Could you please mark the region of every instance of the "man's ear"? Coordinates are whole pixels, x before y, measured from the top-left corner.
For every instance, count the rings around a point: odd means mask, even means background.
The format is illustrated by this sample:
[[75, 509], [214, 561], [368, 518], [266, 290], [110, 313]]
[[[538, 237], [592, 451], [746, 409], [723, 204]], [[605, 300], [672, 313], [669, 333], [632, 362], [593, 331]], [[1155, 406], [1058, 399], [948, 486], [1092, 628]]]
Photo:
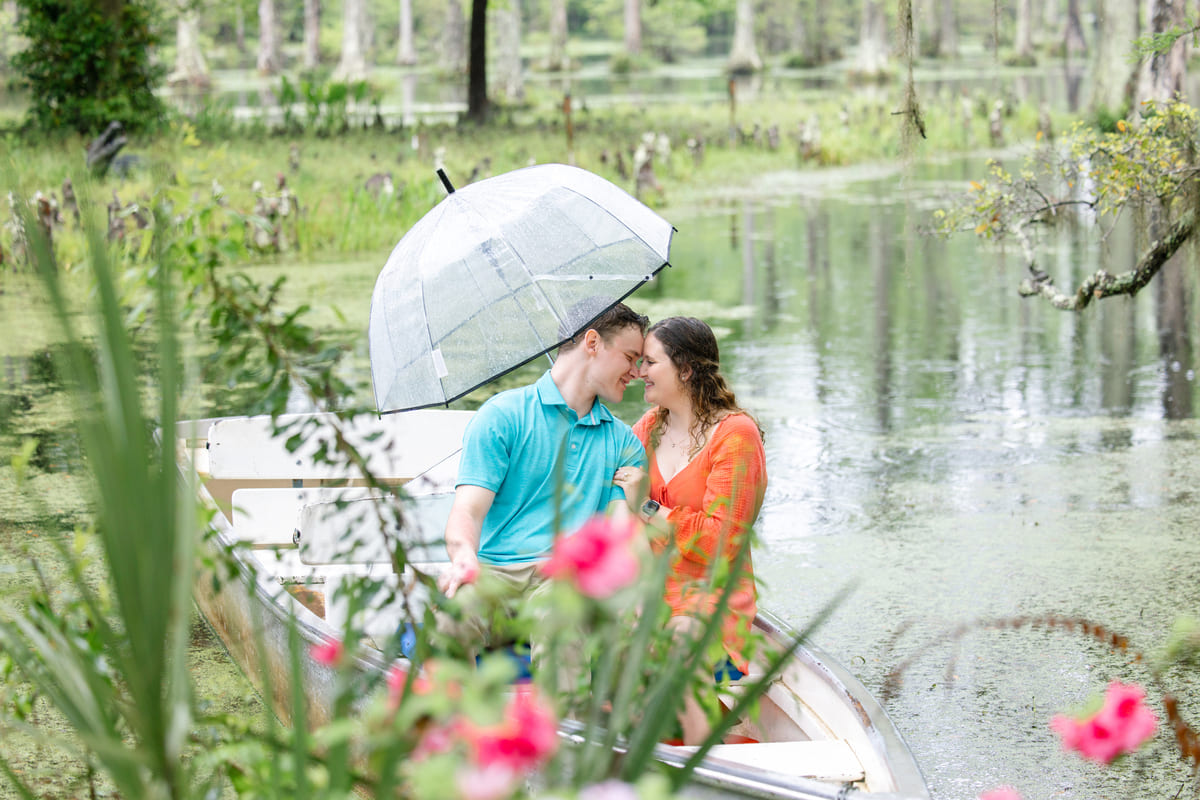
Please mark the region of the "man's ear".
[[583, 345], [587, 353], [593, 354], [598, 351], [601, 340], [600, 334], [594, 329], [588, 329], [583, 336]]

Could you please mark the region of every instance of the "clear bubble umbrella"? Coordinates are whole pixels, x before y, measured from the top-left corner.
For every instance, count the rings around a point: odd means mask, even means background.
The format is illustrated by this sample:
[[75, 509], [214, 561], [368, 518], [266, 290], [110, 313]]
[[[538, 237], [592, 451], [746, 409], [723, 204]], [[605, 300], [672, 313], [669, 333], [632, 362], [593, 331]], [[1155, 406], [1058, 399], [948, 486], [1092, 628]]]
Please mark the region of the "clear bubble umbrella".
[[668, 252], [674, 228], [670, 223], [614, 184], [584, 169], [549, 163], [516, 170], [454, 190], [442, 173], [449, 195], [416, 223], [397, 244], [378, 277], [372, 296], [369, 326], [370, 361], [377, 409], [388, 413], [443, 405], [561, 345], [668, 265]]

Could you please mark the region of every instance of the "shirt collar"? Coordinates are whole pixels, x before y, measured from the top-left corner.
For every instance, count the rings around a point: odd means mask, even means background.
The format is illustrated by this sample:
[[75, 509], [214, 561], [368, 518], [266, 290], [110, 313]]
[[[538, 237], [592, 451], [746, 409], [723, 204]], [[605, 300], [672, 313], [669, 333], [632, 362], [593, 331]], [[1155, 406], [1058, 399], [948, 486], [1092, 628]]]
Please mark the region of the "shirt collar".
[[[535, 384], [540, 402], [546, 406], [561, 406], [566, 411], [573, 415], [575, 413], [570, 409], [557, 386], [552, 379], [550, 370], [547, 370]], [[589, 414], [579, 420], [579, 424], [596, 425], [614, 420], [610, 411], [596, 398]]]

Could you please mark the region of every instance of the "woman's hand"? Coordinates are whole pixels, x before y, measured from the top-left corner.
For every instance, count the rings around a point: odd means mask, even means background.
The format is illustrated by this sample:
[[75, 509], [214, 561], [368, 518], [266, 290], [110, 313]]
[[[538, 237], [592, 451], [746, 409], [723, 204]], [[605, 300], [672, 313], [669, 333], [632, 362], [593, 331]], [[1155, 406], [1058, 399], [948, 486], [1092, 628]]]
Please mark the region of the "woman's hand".
[[648, 496], [649, 486], [648, 472], [638, 467], [626, 466], [616, 470], [613, 481], [615, 485], [619, 486], [623, 489], [626, 502], [630, 510], [635, 514], [639, 512], [645, 500]]

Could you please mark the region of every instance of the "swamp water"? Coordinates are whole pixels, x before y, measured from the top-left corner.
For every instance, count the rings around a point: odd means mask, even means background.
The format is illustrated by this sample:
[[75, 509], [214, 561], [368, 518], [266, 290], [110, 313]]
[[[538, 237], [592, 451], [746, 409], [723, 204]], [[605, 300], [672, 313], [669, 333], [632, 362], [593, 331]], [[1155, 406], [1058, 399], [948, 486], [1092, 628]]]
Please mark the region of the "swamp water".
[[[982, 162], [955, 162], [887, 172], [879, 168], [771, 175], [735, 196], [725, 191], [688, 209], [667, 207], [664, 213], [678, 227], [671, 268], [630, 302], [653, 318], [682, 313], [709, 319], [721, 337], [724, 366], [743, 404], [757, 414], [766, 432], [770, 486], [759, 526], [756, 572], [765, 584], [761, 603], [799, 627], [849, 582], [856, 588], [814, 638], [879, 694], [890, 669], [915, 655], [888, 710], [914, 750], [936, 800], [967, 800], [1001, 783], [1014, 784], [1027, 800], [1189, 796], [1191, 775], [1163, 736], [1125, 765], [1105, 770], [1060, 752], [1048, 717], [1079, 705], [1113, 679], [1146, 681], [1145, 670], [1085, 639], [1062, 632], [973, 630], [956, 642], [924, 648], [956, 627], [976, 619], [1057, 613], [1087, 617], [1130, 636], [1133, 647], [1154, 651], [1179, 613], [1200, 611], [1200, 502], [1190, 483], [1200, 465], [1200, 427], [1192, 417], [1196, 397], [1192, 263], [1181, 264], [1135, 299], [1109, 300], [1077, 317], [1015, 295], [1021, 269], [1016, 255], [966, 235], [945, 242], [919, 235], [929, 210], [983, 172]], [[293, 294], [337, 305], [345, 315], [363, 374], [370, 285], [387, 256], [384, 252], [356, 263], [289, 265]], [[1065, 285], [1100, 266], [1122, 270], [1137, 250], [1129, 230], [1117, 228], [1104, 243], [1066, 228], [1049, 235], [1043, 264]], [[34, 370], [36, 350], [5, 345], [4, 396], [24, 397], [5, 436], [49, 428], [52, 387]], [[248, 686], [197, 626], [192, 660], [205, 692], [238, 713], [257, 713]], [[48, 436], [47, 462], [33, 486], [75, 518], [81, 501], [69, 443]], [[23, 498], [0, 484], [0, 536], [13, 545], [33, 526]], [[25, 306], [18, 284], [8, 283], [0, 302], [5, 328]], [[213, 387], [205, 413], [238, 413], [236, 399]], [[630, 422], [644, 409], [636, 383], [617, 412]], [[1200, 680], [1172, 673], [1167, 687], [1195, 697]], [[1184, 700], [1185, 717], [1200, 722], [1200, 702]]]

